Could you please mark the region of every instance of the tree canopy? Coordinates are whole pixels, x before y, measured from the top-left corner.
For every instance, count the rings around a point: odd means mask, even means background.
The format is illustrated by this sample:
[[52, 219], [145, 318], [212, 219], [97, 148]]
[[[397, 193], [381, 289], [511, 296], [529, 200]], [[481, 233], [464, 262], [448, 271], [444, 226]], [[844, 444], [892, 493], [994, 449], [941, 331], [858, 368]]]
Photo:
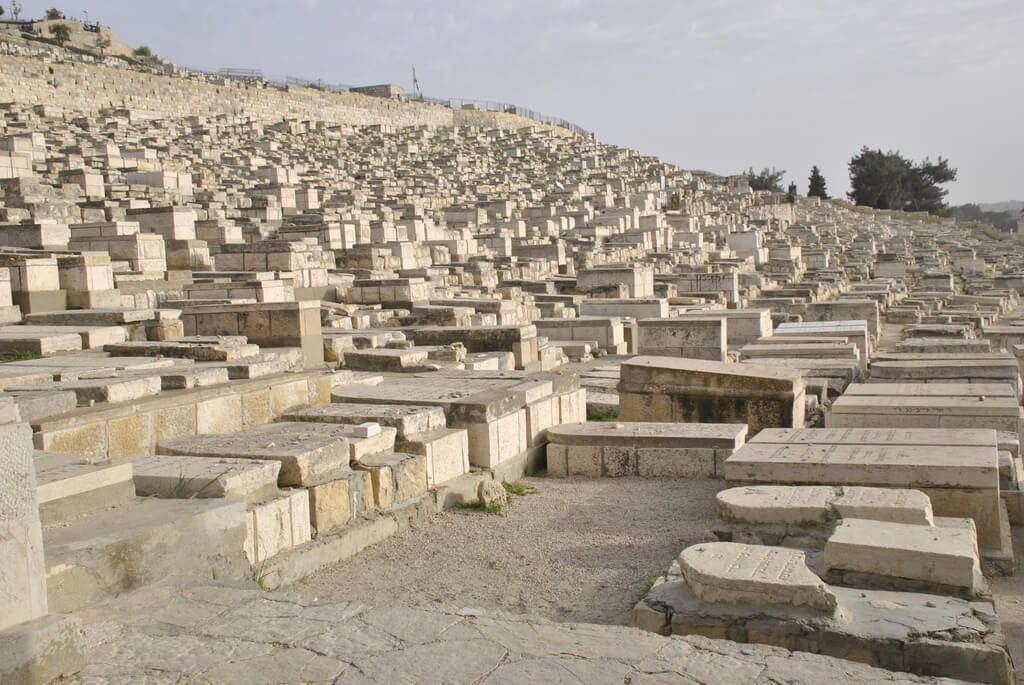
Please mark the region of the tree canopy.
[[46, 20], [58, 20], [65, 19], [64, 15], [59, 9], [55, 8], [51, 8], [46, 11], [45, 16]]
[[49, 32], [58, 44], [62, 45], [70, 39], [70, 28], [65, 24], [59, 23], [57, 24], [53, 24], [49, 26]]
[[851, 190], [847, 196], [857, 204], [880, 209], [891, 209], [907, 211], [924, 211], [936, 214], [946, 213], [945, 198], [948, 192], [942, 185], [956, 180], [957, 170], [949, 165], [949, 161], [940, 157], [933, 163], [927, 158], [917, 163], [905, 158], [898, 151], [871, 150], [865, 146], [849, 163], [850, 182]]
[[759, 191], [765, 190], [778, 192], [782, 192], [782, 180], [785, 175], [786, 171], [773, 168], [770, 169], [766, 167], [759, 172], [755, 172], [754, 168], [750, 167], [744, 174], [748, 179], [749, 184], [752, 190]]
[[816, 165], [812, 167], [809, 179], [808, 197], [818, 197], [822, 199], [830, 199], [827, 192], [826, 181], [819, 169]]

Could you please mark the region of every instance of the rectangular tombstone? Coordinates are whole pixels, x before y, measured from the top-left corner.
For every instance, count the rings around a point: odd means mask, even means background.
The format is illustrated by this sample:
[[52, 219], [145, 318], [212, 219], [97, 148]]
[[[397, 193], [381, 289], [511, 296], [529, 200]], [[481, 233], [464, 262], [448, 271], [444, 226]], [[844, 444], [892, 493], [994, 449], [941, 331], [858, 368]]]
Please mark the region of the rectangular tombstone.
[[911, 581], [907, 588], [944, 595], [951, 590], [958, 590], [973, 597], [984, 585], [978, 556], [975, 532], [972, 526], [953, 526], [931, 527], [926, 530], [917, 525], [891, 522], [870, 521], [859, 519], [844, 519], [829, 538], [824, 549], [824, 562], [827, 569], [864, 574], [871, 578], [880, 577]]
[[804, 320], [808, 323], [864, 320], [872, 336], [877, 337], [880, 332], [880, 320], [878, 304], [875, 300], [867, 299], [846, 299], [823, 302], [807, 303], [804, 316]]
[[849, 396], [886, 396], [890, 397], [905, 396], [958, 397], [966, 396], [1005, 397], [1017, 397], [1012, 384], [991, 382], [979, 383], [968, 383], [952, 382], [948, 383], [882, 382], [850, 384], [843, 394]]
[[759, 444], [865, 445], [947, 446], [977, 447], [988, 450], [997, 448], [998, 442], [997, 432], [991, 429], [941, 429], [892, 427], [888, 428], [873, 428], [851, 427], [847, 428], [808, 428], [798, 429], [766, 428], [749, 440], [750, 443]]
[[845, 485], [919, 489], [930, 497], [935, 515], [974, 519], [978, 530], [979, 545], [992, 549], [1002, 549], [1004, 525], [1001, 519], [997, 449], [993, 446], [947, 446], [812, 444], [776, 444], [751, 442], [735, 452], [726, 462], [724, 468], [725, 478], [730, 485], [760, 484]]
[[873, 345], [870, 331], [866, 322], [862, 320], [848, 321], [783, 323], [776, 327], [774, 335], [788, 337], [843, 337], [856, 344], [862, 356], [866, 356], [871, 352]]
[[638, 322], [639, 338], [639, 354], [646, 355], [700, 359], [723, 362], [727, 359], [727, 322], [725, 318], [703, 317], [688, 317], [672, 319], [643, 319]]
[[323, 338], [321, 330], [319, 301], [203, 305], [199, 304], [183, 307], [182, 318], [186, 336], [245, 336], [250, 343], [263, 347], [299, 347], [302, 351], [304, 368], [314, 368], [323, 365]]
[[768, 337], [772, 335], [772, 324], [771, 313], [769, 309], [745, 309], [741, 310], [718, 310], [705, 312], [687, 313], [680, 315], [679, 319], [700, 318], [711, 317], [724, 319], [727, 323], [727, 342], [730, 347], [734, 347], [752, 343], [763, 337]]
[[547, 429], [547, 469], [550, 476], [619, 477], [629, 476], [683, 478], [718, 478], [724, 460], [744, 443], [747, 429], [744, 424], [613, 423], [608, 422], [564, 423]]
[[1024, 413], [1016, 398], [979, 396], [947, 397], [902, 396], [898, 397], [866, 396], [842, 396], [835, 401], [826, 416], [826, 426], [831, 428], [862, 427], [882, 428], [887, 427], [899, 428], [903, 427], [960, 429], [983, 428], [1019, 433], [1024, 419]]
[[804, 382], [801, 373], [786, 368], [644, 356], [634, 358], [621, 365], [618, 388], [620, 401], [620, 418], [624, 421], [638, 422], [642, 421], [696, 423], [747, 423], [750, 436], [767, 427], [801, 428], [804, 421]]
[[634, 318], [667, 318], [669, 314], [669, 307], [668, 300], [664, 298], [637, 298], [623, 299], [608, 298], [604, 299], [585, 299], [580, 305], [580, 315], [585, 316], [595, 316], [600, 317], [614, 316]]

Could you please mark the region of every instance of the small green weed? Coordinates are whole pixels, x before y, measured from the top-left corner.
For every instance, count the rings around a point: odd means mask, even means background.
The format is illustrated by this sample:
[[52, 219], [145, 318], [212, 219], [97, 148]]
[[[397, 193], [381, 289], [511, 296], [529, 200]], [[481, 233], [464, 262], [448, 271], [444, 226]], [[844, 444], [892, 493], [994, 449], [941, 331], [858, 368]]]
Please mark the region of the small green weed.
[[502, 505], [497, 502], [486, 504], [482, 502], [472, 502], [458, 505], [459, 509], [478, 511], [484, 513], [496, 515], [502, 513]]
[[587, 413], [587, 421], [604, 421], [609, 422], [618, 420], [617, 411], [609, 409], [604, 409], [588, 406]]
[[523, 496], [536, 493], [537, 489], [530, 485], [519, 481], [512, 483], [503, 480], [502, 485], [509, 495]]
[[42, 358], [42, 355], [28, 351], [19, 351], [21, 352], [16, 352], [0, 354], [0, 363], [5, 363], [38, 359]]

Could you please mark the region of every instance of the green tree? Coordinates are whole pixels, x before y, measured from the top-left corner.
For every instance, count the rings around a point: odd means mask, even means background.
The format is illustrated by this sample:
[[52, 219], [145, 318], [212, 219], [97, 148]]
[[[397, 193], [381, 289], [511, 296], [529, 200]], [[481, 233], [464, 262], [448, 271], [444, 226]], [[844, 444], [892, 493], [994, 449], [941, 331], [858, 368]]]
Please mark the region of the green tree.
[[66, 19], [64, 15], [59, 9], [55, 8], [51, 8], [45, 11], [45, 19], [51, 21], [55, 20], [59, 20]]
[[59, 23], [57, 24], [53, 24], [49, 26], [49, 32], [59, 45], [63, 46], [70, 38], [70, 28], [65, 24]]
[[778, 170], [774, 168], [764, 168], [759, 172], [755, 172], [754, 168], [750, 167], [744, 174], [748, 179], [751, 189], [756, 191], [767, 190], [777, 192], [782, 192], [782, 180], [786, 172], [785, 170]]
[[857, 204], [880, 209], [891, 209], [907, 211], [924, 211], [936, 214], [946, 213], [945, 198], [948, 191], [940, 186], [956, 180], [957, 170], [949, 166], [949, 161], [940, 157], [933, 163], [927, 158], [919, 163], [915, 163], [894, 151], [871, 150], [865, 146], [849, 163], [851, 192], [847, 196]]
[[818, 197], [822, 199], [830, 199], [827, 192], [826, 181], [824, 177], [820, 172], [819, 168], [815, 164], [812, 168], [809, 178], [809, 187], [807, 197]]
[[152, 55], [151, 49], [147, 46], [143, 45], [144, 46], [140, 46], [133, 51], [133, 53], [136, 57], [147, 58], [151, 57]]

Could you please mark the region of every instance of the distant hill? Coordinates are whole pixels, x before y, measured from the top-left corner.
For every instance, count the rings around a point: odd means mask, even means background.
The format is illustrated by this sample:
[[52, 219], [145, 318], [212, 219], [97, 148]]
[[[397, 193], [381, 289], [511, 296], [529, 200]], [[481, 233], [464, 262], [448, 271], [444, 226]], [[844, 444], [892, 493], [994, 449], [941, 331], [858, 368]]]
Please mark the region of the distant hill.
[[1015, 215], [1020, 213], [1021, 210], [1024, 209], [1024, 200], [1020, 200], [1018, 201], [1007, 201], [995, 203], [979, 203], [978, 205], [983, 211], [990, 212], [1010, 212]]
[[1017, 222], [1021, 207], [1024, 206], [1024, 202], [1012, 202], [980, 204], [968, 204], [950, 207], [950, 213], [959, 220], [966, 221], [986, 223], [1004, 231], [1014, 231], [1017, 227]]

